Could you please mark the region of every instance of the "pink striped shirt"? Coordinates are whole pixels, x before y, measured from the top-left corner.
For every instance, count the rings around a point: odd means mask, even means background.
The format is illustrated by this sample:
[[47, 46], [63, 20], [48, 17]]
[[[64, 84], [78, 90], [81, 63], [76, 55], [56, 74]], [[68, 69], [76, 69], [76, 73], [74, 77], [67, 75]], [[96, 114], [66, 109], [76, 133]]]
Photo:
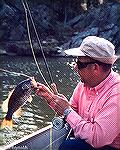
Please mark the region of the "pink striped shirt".
[[83, 83], [79, 83], [75, 89], [71, 98], [70, 101], [71, 104], [74, 109], [68, 115], [66, 120], [70, 125], [73, 128], [75, 137], [78, 138], [85, 139], [86, 142], [90, 144], [94, 147], [96, 148], [101, 147], [107, 145], [109, 145], [116, 148], [120, 148], [120, 76], [116, 73], [112, 71], [111, 72], [107, 78], [97, 86], [93, 88], [89, 88], [84, 85]]

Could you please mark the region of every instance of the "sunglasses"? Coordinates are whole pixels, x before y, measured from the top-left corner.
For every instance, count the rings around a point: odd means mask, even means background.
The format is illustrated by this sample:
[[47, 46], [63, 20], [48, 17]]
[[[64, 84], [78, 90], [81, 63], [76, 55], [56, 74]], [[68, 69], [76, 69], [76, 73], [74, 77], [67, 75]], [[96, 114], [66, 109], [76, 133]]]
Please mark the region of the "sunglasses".
[[76, 63], [79, 70], [87, 67], [88, 64], [93, 64], [98, 62], [84, 62], [84, 63], [77, 60], [77, 62]]

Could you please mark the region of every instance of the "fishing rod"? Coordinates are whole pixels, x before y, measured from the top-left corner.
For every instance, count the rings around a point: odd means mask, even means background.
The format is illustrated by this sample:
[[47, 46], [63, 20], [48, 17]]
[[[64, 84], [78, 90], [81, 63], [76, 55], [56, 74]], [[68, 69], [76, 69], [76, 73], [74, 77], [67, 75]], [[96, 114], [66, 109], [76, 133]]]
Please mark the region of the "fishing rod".
[[29, 25], [28, 16], [27, 9], [23, 1], [24, 0], [22, 0], [23, 8], [24, 6], [26, 20], [27, 28], [28, 36], [30, 44], [30, 45], [32, 52], [35, 63], [40, 74], [42, 78], [46, 84], [49, 88], [50, 89], [52, 90], [44, 76], [38, 64], [34, 51], [33, 47], [32, 42], [30, 31]]
[[30, 78], [32, 77], [27, 75], [26, 74], [14, 72], [10, 71], [0, 68], [1, 71], [6, 72], [11, 74], [15, 74], [19, 76], [22, 76]]
[[[30, 9], [26, 0], [23, 1], [23, 0], [22, 1], [23, 4], [27, 14], [27, 9], [29, 14], [34, 30], [34, 32], [35, 32], [39, 47], [42, 53], [43, 58], [48, 74], [50, 79], [51, 85], [53, 83], [53, 79], [48, 65], [45, 55], [43, 49], [40, 39], [38, 35], [38, 33], [36, 29], [35, 24], [33, 20], [33, 19]], [[27, 23], [28, 21], [27, 22], [28, 19], [28, 15], [26, 18]], [[29, 25], [28, 23], [27, 28]], [[23, 2], [25, 1], [25, 3]]]
[[50, 71], [49, 66], [47, 62], [47, 60], [45, 56], [41, 42], [37, 31], [35, 25], [35, 23], [34, 23], [32, 15], [28, 5], [27, 1], [25, 0], [26, 5], [30, 16], [31, 21], [33, 25], [34, 30], [37, 38], [38, 43], [42, 53], [45, 65], [49, 75], [49, 77], [51, 81], [51, 83], [53, 83], [53, 79]]
[[[54, 94], [57, 94], [58, 96], [58, 92], [55, 84], [52, 84], [53, 82], [52, 76], [47, 62], [43, 49], [41, 44], [40, 39], [37, 32], [32, 16], [31, 12], [30, 11], [29, 7], [26, 1], [27, 0], [25, 0], [25, 4], [23, 0], [22, 0], [22, 3], [24, 7], [26, 16], [26, 21], [27, 25], [28, 35], [30, 43], [30, 44], [34, 58], [35, 61], [37, 66], [38, 70], [40, 70], [40, 69], [37, 62], [34, 51], [32, 44], [31, 36], [30, 33], [29, 24], [27, 10], [28, 10], [31, 21], [36, 35], [39, 47], [40, 47], [43, 57], [46, 68], [50, 79], [52, 85], [50, 87], [49, 85], [45, 79], [41, 71], [39, 71], [44, 80], [50, 90], [54, 92]], [[59, 127], [59, 129], [63, 127], [64, 125], [64, 123], [63, 118], [57, 117], [54, 118], [56, 119], [53, 119], [53, 124], [57, 130]], [[52, 96], [53, 100], [53, 102], [56, 103], [56, 98], [55, 100]], [[62, 109], [61, 105], [59, 105], [60, 110], [61, 109]], [[59, 108], [58, 110], [59, 113]], [[56, 114], [54, 115], [56, 116]]]

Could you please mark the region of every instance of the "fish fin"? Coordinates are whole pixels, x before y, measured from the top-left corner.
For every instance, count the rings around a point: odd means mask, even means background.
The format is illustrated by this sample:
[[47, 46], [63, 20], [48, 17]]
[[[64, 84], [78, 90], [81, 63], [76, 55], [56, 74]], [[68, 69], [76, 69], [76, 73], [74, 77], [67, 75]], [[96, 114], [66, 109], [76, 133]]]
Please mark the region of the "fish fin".
[[7, 112], [8, 110], [8, 106], [9, 98], [7, 98], [4, 102], [3, 100], [2, 106], [2, 110], [3, 112]]
[[11, 129], [13, 128], [13, 123], [12, 119], [10, 120], [8, 120], [4, 118], [4, 119], [1, 124], [1, 129], [5, 129], [3, 128], [7, 127]]
[[19, 118], [21, 116], [22, 112], [21, 106], [18, 110], [17, 108], [17, 112], [16, 110], [14, 113], [15, 118]]
[[31, 104], [32, 100], [32, 96], [30, 95], [28, 99], [28, 103], [29, 101]]
[[8, 103], [11, 96], [14, 90], [14, 89], [10, 92], [9, 93], [7, 99], [3, 101], [2, 108], [3, 112], [7, 112], [8, 110]]

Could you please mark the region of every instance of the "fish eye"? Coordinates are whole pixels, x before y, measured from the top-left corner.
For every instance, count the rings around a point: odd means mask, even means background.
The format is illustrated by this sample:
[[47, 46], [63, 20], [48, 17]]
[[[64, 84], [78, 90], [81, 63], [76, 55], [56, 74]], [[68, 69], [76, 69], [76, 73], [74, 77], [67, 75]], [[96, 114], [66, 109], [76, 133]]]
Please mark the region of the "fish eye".
[[25, 90], [29, 89], [29, 85], [25, 84], [23, 84], [22, 87], [23, 90]]

